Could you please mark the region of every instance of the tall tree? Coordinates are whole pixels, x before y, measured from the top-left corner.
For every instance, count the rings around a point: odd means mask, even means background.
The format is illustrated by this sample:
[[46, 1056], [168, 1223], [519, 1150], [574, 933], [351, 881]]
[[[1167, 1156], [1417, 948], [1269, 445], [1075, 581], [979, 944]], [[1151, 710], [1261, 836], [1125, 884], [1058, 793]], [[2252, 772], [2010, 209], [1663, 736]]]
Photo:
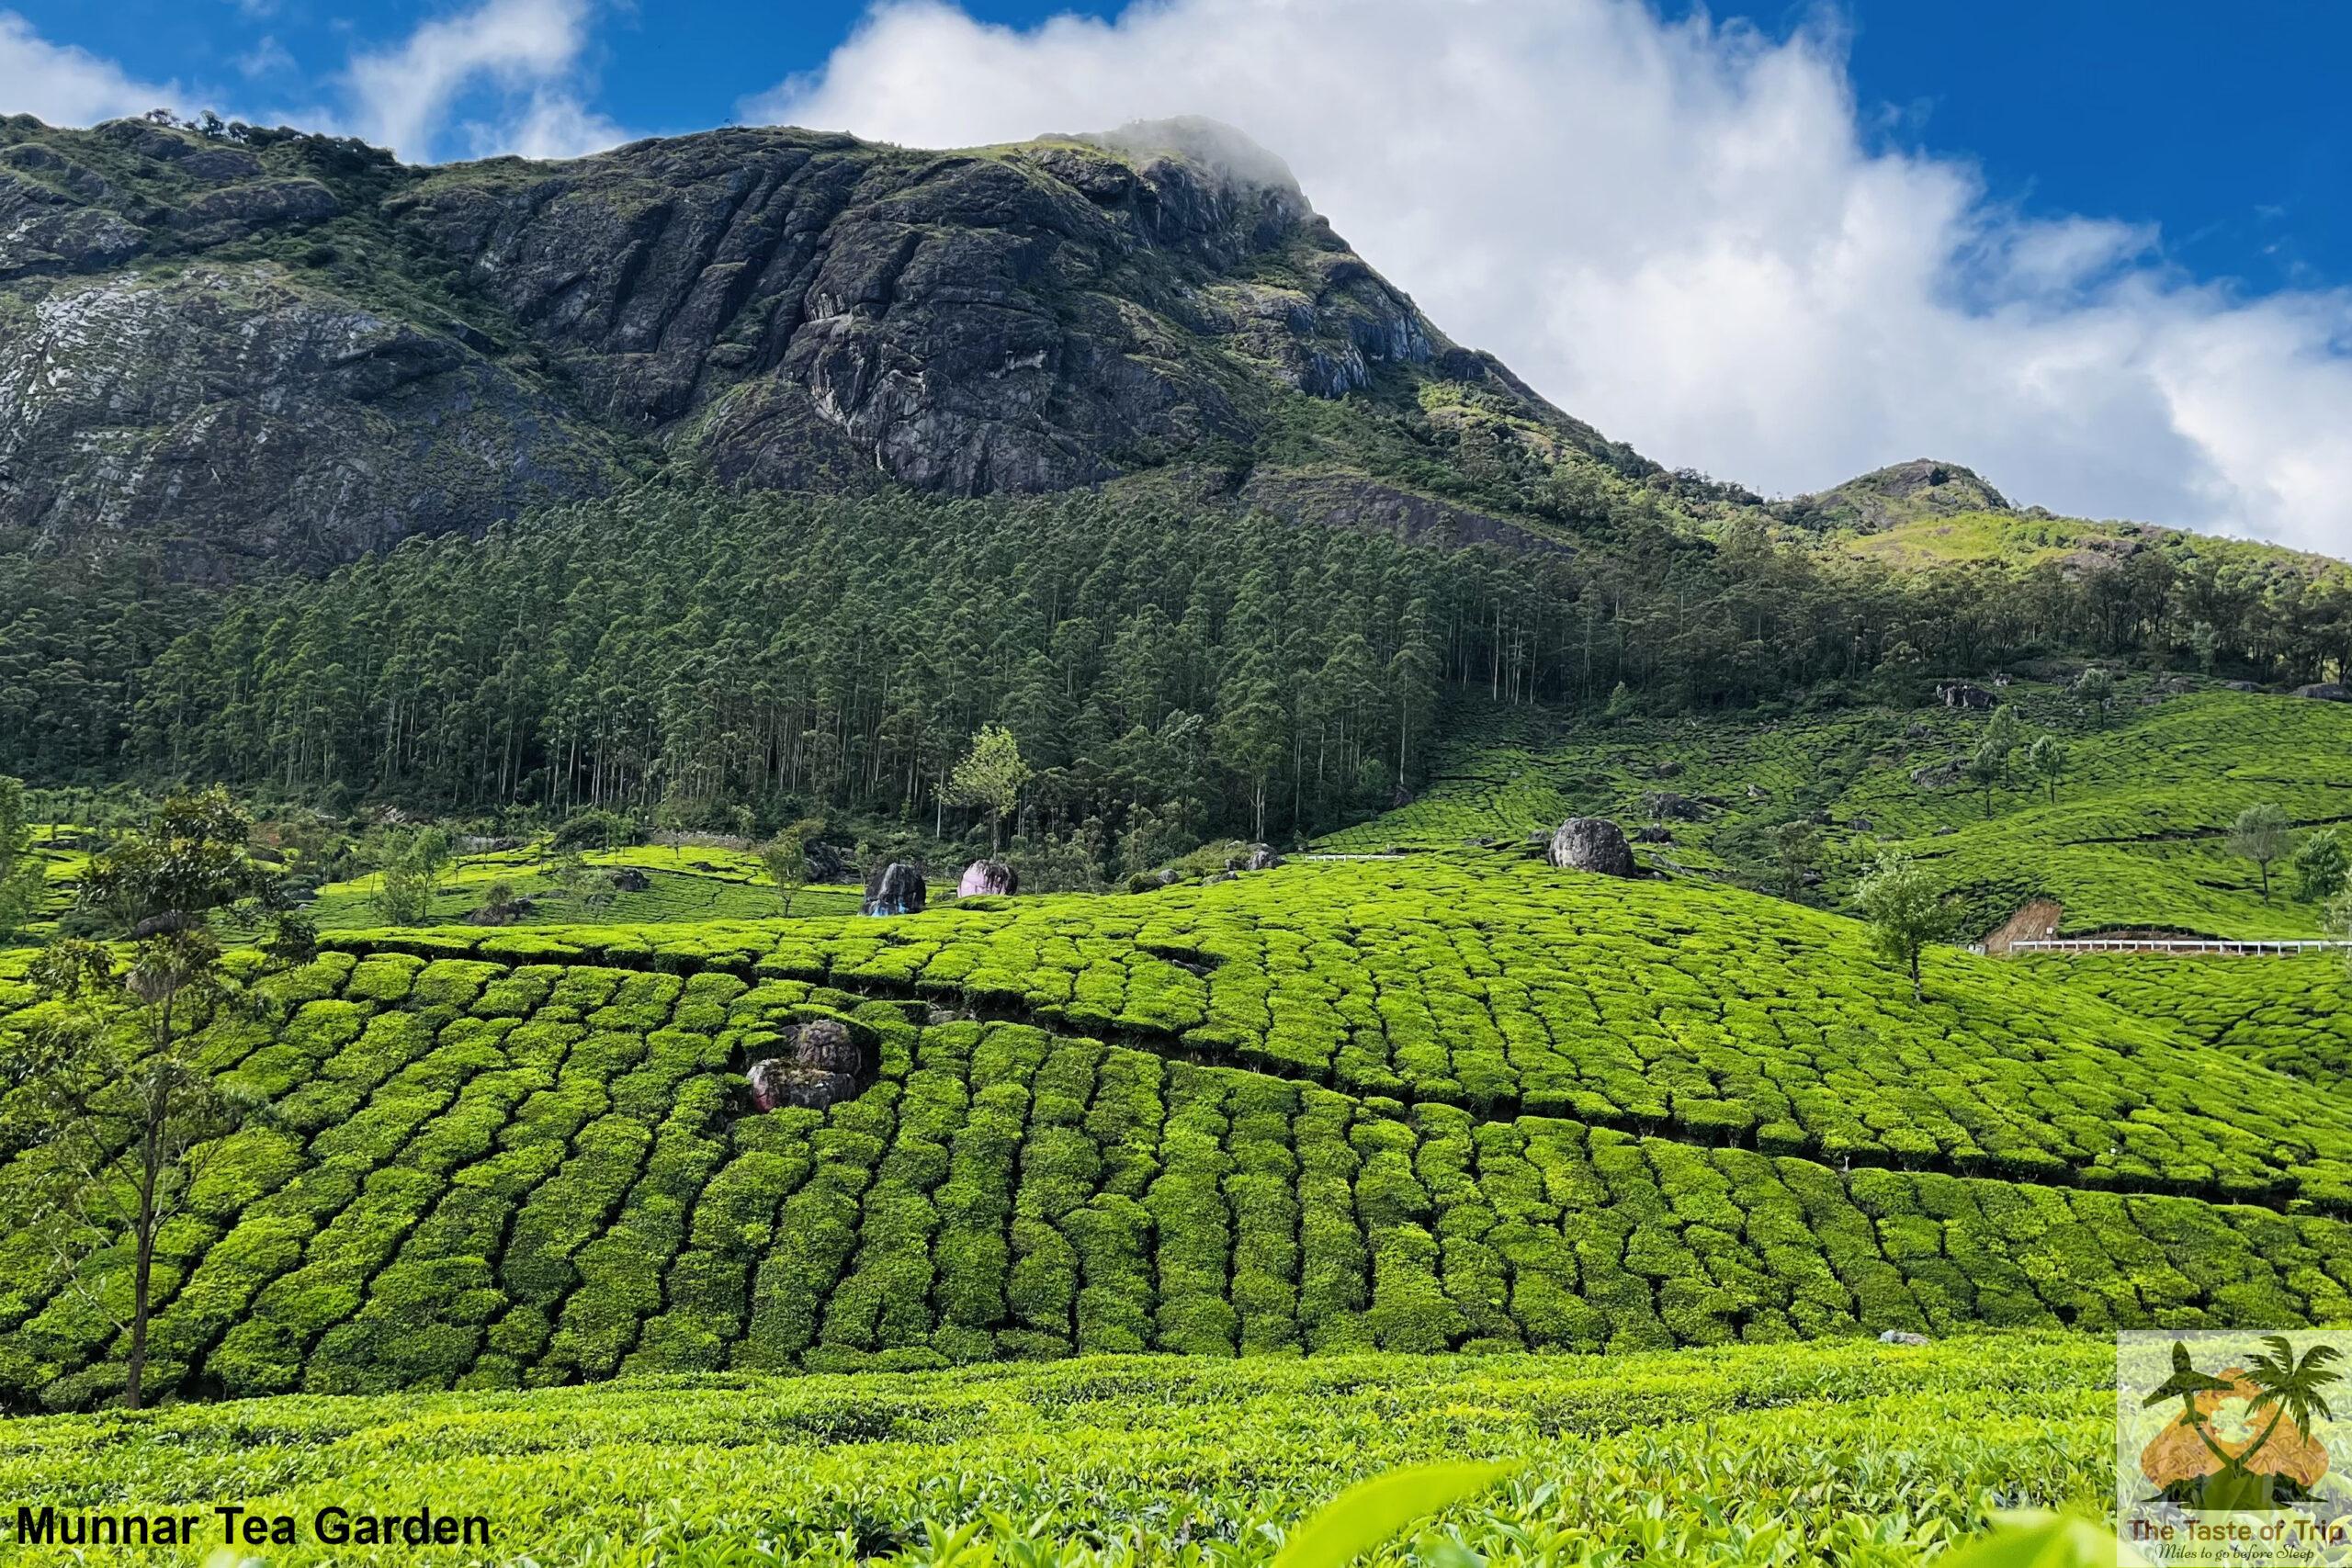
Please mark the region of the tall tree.
[[26, 807], [26, 795], [22, 782], [13, 777], [0, 776], [0, 943], [13, 937], [39, 908], [45, 887], [45, 871], [32, 849], [33, 836]]
[[2297, 879], [2297, 897], [2308, 902], [2322, 902], [2346, 890], [2347, 874], [2352, 874], [2352, 853], [2347, 852], [2341, 830], [2331, 828], [2312, 834], [2297, 850], [2292, 859]]
[[1228, 677], [1220, 687], [1212, 749], [1217, 761], [1245, 781], [1250, 792], [1253, 839], [1264, 839], [1269, 783], [1283, 759], [1287, 719], [1276, 684], [1262, 663], [1253, 660]]
[[1989, 751], [1997, 762], [2001, 784], [2008, 784], [2012, 756], [2021, 740], [2021, 728], [2015, 706], [2004, 704], [1993, 713], [1980, 744], [1980, 750]]
[[1925, 871], [1899, 850], [1883, 853], [1855, 890], [1854, 904], [1869, 926], [1871, 942], [1882, 955], [1907, 971], [1916, 1001], [1924, 1001], [1920, 958], [1927, 946], [1950, 935], [1957, 918], [1950, 901]]
[[2116, 694], [2115, 680], [2111, 673], [2102, 667], [2094, 666], [2085, 670], [2073, 684], [2073, 692], [2076, 699], [2092, 711], [2096, 720], [2103, 723], [2109, 707]]
[[954, 771], [949, 783], [948, 797], [952, 803], [979, 808], [987, 813], [991, 829], [991, 853], [1001, 852], [1003, 819], [1016, 808], [1021, 793], [1034, 776], [1012, 733], [1003, 727], [989, 725], [977, 732], [966, 755]]
[[[28, 1096], [53, 1177], [40, 1221], [64, 1253], [96, 1250], [111, 1236], [128, 1236], [134, 1254], [126, 1404], [136, 1409], [142, 1400], [156, 1236], [184, 1204], [208, 1150], [252, 1114], [257, 1102], [236, 1081], [216, 1077], [202, 1058], [199, 1026], [238, 996], [239, 987], [204, 916], [247, 897], [278, 908], [274, 881], [243, 853], [249, 826], [220, 792], [167, 801], [150, 829], [97, 858], [83, 880], [82, 899], [133, 931], [127, 967], [118, 972], [114, 953], [101, 943], [72, 939], [44, 949], [31, 969], [36, 993], [61, 1005]], [[312, 944], [307, 921], [280, 912], [264, 953], [276, 964], [306, 961]]]
[[784, 915], [789, 917], [794, 897], [809, 877], [808, 847], [826, 829], [822, 818], [804, 818], [790, 824], [761, 849], [760, 857], [763, 873], [781, 894]]
[[2263, 803], [2246, 807], [2234, 818], [2226, 840], [2230, 853], [2256, 862], [2260, 874], [2262, 900], [2267, 904], [2269, 891], [2268, 866], [2288, 852], [2292, 825], [2285, 811], [2276, 804]]
[[277, 878], [247, 853], [251, 825], [221, 786], [170, 797], [162, 804], [148, 826], [97, 856], [80, 880], [80, 907], [134, 938], [201, 928], [210, 911], [253, 897], [273, 909], [279, 904]]
[[2044, 782], [2050, 802], [2054, 805], [2059, 784], [2069, 761], [2068, 748], [2053, 734], [2044, 733], [2035, 739], [2028, 750], [2028, 764], [2032, 773]]
[[2006, 771], [2006, 753], [1996, 742], [1989, 739], [1981, 742], [1969, 758], [1963, 769], [1966, 778], [1982, 793], [1984, 817], [1988, 819], [1993, 816], [1993, 793], [2002, 784]]
[[1817, 829], [1811, 823], [1800, 819], [1780, 824], [1773, 831], [1772, 840], [1784, 896], [1793, 899], [1801, 895], [1806, 874], [1814, 869], [1817, 862], [1820, 838]]

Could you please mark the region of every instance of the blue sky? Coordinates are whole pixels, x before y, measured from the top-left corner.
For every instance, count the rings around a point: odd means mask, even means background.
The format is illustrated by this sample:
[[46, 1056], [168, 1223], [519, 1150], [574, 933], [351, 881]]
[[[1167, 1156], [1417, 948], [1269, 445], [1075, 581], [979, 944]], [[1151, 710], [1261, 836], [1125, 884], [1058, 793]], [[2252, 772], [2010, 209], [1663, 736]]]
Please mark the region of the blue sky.
[[[1856, 95], [1889, 139], [1978, 160], [1992, 190], [2033, 209], [2095, 213], [2162, 224], [2167, 254], [2186, 265], [2264, 288], [2352, 276], [2352, 204], [2341, 199], [2352, 165], [2352, 118], [2343, 113], [2344, 61], [2352, 55], [2352, 6], [2258, 0], [2225, 6], [2176, 0], [2136, 0], [2128, 25], [2117, 5], [2079, 0], [1850, 0], [1837, 11], [1848, 38]], [[10, 0], [8, 6], [51, 40], [78, 44], [147, 81], [187, 83], [195, 93], [253, 107], [318, 103], [356, 47], [393, 45], [422, 23], [463, 7], [413, 0]], [[720, 123], [786, 74], [818, 69], [865, 10], [842, 0], [647, 0], [608, 8], [594, 23], [586, 107], [633, 133], [677, 132]], [[1113, 14], [1117, 5], [1044, 5], [1026, 0], [969, 0], [962, 8], [981, 19], [1023, 26], [1057, 13]], [[1714, 8], [1778, 34], [1820, 17], [1821, 6]]]
[[553, 156], [735, 120], [812, 123], [917, 145], [956, 145], [1191, 111], [1231, 120], [1289, 161], [1317, 207], [1455, 337], [1498, 353], [1555, 400], [1661, 458], [1791, 493], [1888, 461], [1928, 454], [1974, 465], [2012, 495], [2071, 511], [2246, 532], [2352, 552], [2352, 207], [2341, 200], [2352, 133], [2339, 102], [2352, 7], [2326, 4], [1865, 0], [1707, 11], [1628, 0], [1156, 0], [1130, 10], [982, 0], [0, 0], [0, 107], [77, 124], [160, 103], [367, 135], [419, 162], [513, 151]]

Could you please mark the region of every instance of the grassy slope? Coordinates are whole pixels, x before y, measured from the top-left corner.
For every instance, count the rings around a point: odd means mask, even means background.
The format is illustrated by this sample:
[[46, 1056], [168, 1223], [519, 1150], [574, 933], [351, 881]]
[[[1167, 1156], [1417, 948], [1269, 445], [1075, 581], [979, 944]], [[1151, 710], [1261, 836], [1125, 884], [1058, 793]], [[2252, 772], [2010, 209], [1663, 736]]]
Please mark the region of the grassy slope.
[[2144, 703], [2145, 682], [2132, 680], [2105, 723], [2093, 722], [2060, 691], [2019, 683], [2007, 692], [2030, 733], [2054, 729], [2070, 746], [2071, 761], [2053, 805], [2024, 776], [1995, 795], [1989, 819], [1983, 795], [1961, 784], [1922, 788], [1912, 775], [1972, 751], [1988, 716], [1943, 709], [1572, 726], [1528, 710], [1468, 713], [1421, 800], [1318, 845], [1342, 851], [1455, 845], [1475, 835], [1516, 841], [1574, 813], [1610, 814], [1632, 828], [1646, 820], [1640, 796], [1659, 790], [1721, 800], [1702, 823], [1670, 822], [1677, 843], [1642, 851], [1653, 864], [1764, 880], [1773, 877], [1769, 826], [1815, 809], [1826, 812], [1824, 897], [1839, 898], [1881, 845], [1901, 843], [1929, 863], [1965, 901], [1973, 931], [1987, 930], [2033, 894], [2058, 897], [2066, 932], [2151, 926], [2234, 937], [2320, 936], [2323, 908], [2293, 898], [2275, 866], [2270, 899], [2263, 901], [2255, 866], [2226, 854], [2222, 836], [2236, 813], [2252, 803], [2277, 802], [2301, 825], [2352, 817], [2352, 707], [2213, 689]]
[[[1838, 919], [1711, 888], [1618, 885], [1506, 862], [1309, 865], [1137, 897], [982, 901], [906, 919], [344, 937], [354, 949], [266, 984], [277, 1014], [219, 1030], [214, 1057], [271, 1095], [280, 1122], [239, 1135], [164, 1245], [159, 1377], [232, 1394], [550, 1383], [660, 1371], [877, 1368], [1074, 1352], [1639, 1348], [1977, 1325], [2280, 1323], [2352, 1319], [2352, 1224], [2164, 1192], [2344, 1193], [2352, 1114], [2261, 1068], [2190, 1054], [2108, 1005], [2009, 963], [1939, 954], [1920, 1010]], [[120, 1382], [118, 1336], [21, 1235], [0, 1246], [0, 1377], [17, 1402], [86, 1403]], [[735, 1066], [813, 1006], [852, 1012], [880, 1066], [876, 1088], [830, 1111], [742, 1116]], [[92, 1288], [119, 1289], [122, 1258], [101, 1256], [83, 1271]]]
[[1946, 517], [1917, 518], [1876, 533], [1840, 535], [1837, 543], [1849, 552], [1905, 570], [1977, 561], [2000, 561], [2021, 569], [2061, 558], [2081, 548], [2086, 539], [2113, 537], [2114, 529], [2073, 519], [2039, 518], [1996, 512], [1970, 512]]
[[[1128, 1358], [887, 1377], [707, 1378], [650, 1386], [368, 1400], [279, 1399], [131, 1417], [54, 1417], [0, 1424], [0, 1495], [62, 1507], [240, 1504], [300, 1519], [304, 1545], [270, 1553], [280, 1568], [326, 1562], [309, 1524], [322, 1505], [489, 1516], [497, 1560], [526, 1551], [540, 1562], [929, 1563], [930, 1529], [973, 1520], [993, 1562], [1086, 1563], [1266, 1563], [1299, 1514], [1355, 1477], [1402, 1462], [1477, 1457], [1510, 1461], [1521, 1472], [1503, 1488], [1449, 1512], [1440, 1527], [1494, 1564], [1658, 1554], [1698, 1564], [1753, 1562], [1767, 1543], [1787, 1568], [1857, 1561], [1908, 1568], [2007, 1502], [2096, 1510], [2112, 1492], [2111, 1349], [2094, 1339], [2024, 1337], [1912, 1349], [1851, 1345], [1625, 1358], [1349, 1359], [1222, 1365]], [[447, 1562], [466, 1554], [399, 1548], [336, 1551], [339, 1563]], [[215, 1542], [140, 1554], [153, 1562], [201, 1562]], [[1413, 1532], [1371, 1563], [1406, 1562]], [[41, 1565], [72, 1560], [62, 1551], [16, 1558]]]

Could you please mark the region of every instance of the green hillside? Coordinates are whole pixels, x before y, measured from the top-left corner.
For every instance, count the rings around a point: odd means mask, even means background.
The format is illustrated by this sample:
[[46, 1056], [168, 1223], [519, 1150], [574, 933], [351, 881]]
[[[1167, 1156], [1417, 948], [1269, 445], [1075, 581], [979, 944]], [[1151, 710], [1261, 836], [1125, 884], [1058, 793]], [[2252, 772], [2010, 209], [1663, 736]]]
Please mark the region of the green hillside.
[[[419, 1562], [413, 1546], [321, 1548], [311, 1520], [324, 1506], [489, 1519], [496, 1559], [519, 1551], [545, 1563], [937, 1564], [952, 1541], [972, 1561], [1047, 1567], [1269, 1563], [1303, 1513], [1353, 1479], [1406, 1462], [1478, 1458], [1507, 1461], [1514, 1472], [1499, 1488], [1448, 1510], [1436, 1527], [1482, 1561], [1506, 1566], [1582, 1560], [1646, 1540], [1690, 1562], [1873, 1563], [1914, 1568], [2009, 1504], [2095, 1508], [2112, 1493], [2112, 1348], [2090, 1337], [2013, 1337], [1989, 1356], [1981, 1341], [1925, 1348], [1833, 1345], [1623, 1357], [1370, 1357], [1228, 1363], [1130, 1358], [913, 1374], [777, 1379], [735, 1374], [622, 1387], [334, 1400], [295, 1397], [120, 1416], [51, 1416], [0, 1423], [0, 1489], [17, 1501], [71, 1510], [227, 1500], [300, 1521], [301, 1543], [269, 1553], [285, 1568]], [[217, 1549], [217, 1533], [191, 1550], [153, 1549], [145, 1561], [198, 1563]], [[51, 1546], [11, 1558], [45, 1568], [80, 1559]]]
[[[211, 1024], [206, 1060], [274, 1102], [271, 1119], [232, 1136], [162, 1243], [152, 1379], [186, 1395], [536, 1385], [649, 1371], [885, 1368], [1070, 1353], [1633, 1348], [1899, 1330], [2337, 1321], [2352, 1313], [2352, 1111], [2010, 962], [1938, 955], [1923, 1009], [1841, 919], [1720, 889], [1611, 882], [1506, 860], [1421, 858], [1283, 869], [1140, 897], [978, 900], [902, 919], [348, 934], [315, 963], [255, 983], [266, 1008]], [[15, 1405], [84, 1405], [120, 1385], [120, 1336], [102, 1300], [123, 1288], [127, 1258], [101, 1251], [66, 1280], [30, 1228], [0, 1244], [0, 1382]], [[874, 1084], [827, 1111], [752, 1111], [740, 1073], [797, 1020], [850, 1019]], [[32, 1180], [44, 1152], [16, 1136], [0, 1184]], [[21, 987], [0, 1029], [40, 1025]]]
[[[1335, 235], [1273, 156], [1198, 119], [940, 153], [775, 127], [644, 141], [586, 159], [411, 168], [354, 141], [163, 117], [68, 130], [0, 118], [0, 196], [17, 260], [1, 285], [0, 546], [0, 1496], [52, 1507], [369, 1506], [494, 1515], [505, 1538], [435, 1562], [707, 1568], [795, 1563], [1240, 1568], [1272, 1562], [1307, 1505], [1360, 1475], [1422, 1458], [1508, 1457], [1521, 1472], [1373, 1563], [1918, 1568], [2004, 1507], [2113, 1498], [2113, 1330], [2352, 1325], [2352, 971], [2343, 959], [2011, 953], [2020, 931], [2301, 940], [2339, 933], [2352, 895], [2333, 849], [2351, 835], [2352, 568], [2271, 547], [2022, 510], [1968, 468], [1923, 457], [1784, 502], [1641, 457], [1445, 335]], [[1541, 845], [1571, 816], [1622, 824], [1638, 875], [1555, 869]], [[405, 1561], [314, 1542], [208, 1568]], [[1912, 865], [1911, 926], [1871, 906]]]
[[[1988, 931], [2031, 897], [2059, 901], [2064, 933], [2153, 928], [2233, 938], [2311, 938], [2324, 934], [2324, 905], [2298, 897], [2281, 864], [2265, 901], [2256, 864], [2226, 852], [2228, 826], [2249, 805], [2275, 803], [2303, 830], [2352, 819], [2352, 705], [2131, 678], [2105, 716], [2088, 710], [2062, 687], [2021, 682], [1994, 691], [2018, 712], [2026, 736], [2053, 732], [2068, 749], [2054, 800], [2018, 755], [2008, 783], [1985, 795], [1960, 773], [1991, 720], [1988, 713], [1936, 707], [1608, 722], [1465, 704], [1431, 769], [1431, 785], [1410, 805], [1319, 841], [1329, 851], [1452, 847], [1479, 836], [1514, 842], [1586, 812], [1668, 829], [1674, 841], [1642, 850], [1653, 866], [1777, 886], [1771, 829], [1805, 818], [1821, 822], [1820, 898], [1838, 899], [1881, 849], [1898, 845], [1926, 863], [1965, 904], [1971, 933]], [[1689, 799], [1691, 819], [1677, 815], [1666, 796]]]
[[2167, 1022], [2186, 1041], [2226, 1050], [2289, 1076], [2334, 1089], [2342, 1089], [2352, 1067], [2352, 980], [2340, 955], [2317, 954], [2246, 963], [2229, 958], [2098, 954], [2079, 956], [2039, 955], [2018, 960], [2048, 981], [2074, 991], [2097, 995], [2141, 1017]]

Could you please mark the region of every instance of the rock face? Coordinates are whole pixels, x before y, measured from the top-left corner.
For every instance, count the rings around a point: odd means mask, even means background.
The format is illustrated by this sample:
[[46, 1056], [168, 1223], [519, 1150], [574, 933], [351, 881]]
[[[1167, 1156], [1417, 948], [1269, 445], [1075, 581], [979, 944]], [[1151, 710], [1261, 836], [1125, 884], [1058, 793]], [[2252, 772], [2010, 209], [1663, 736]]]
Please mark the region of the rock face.
[[[638, 143], [564, 164], [502, 160], [422, 170], [346, 140], [240, 129], [238, 141], [139, 120], [66, 131], [21, 116], [0, 119], [0, 526], [58, 541], [153, 539], [173, 576], [217, 581], [279, 565], [316, 570], [419, 532], [479, 530], [536, 502], [599, 494], [673, 456], [740, 484], [838, 491], [888, 480], [957, 496], [1085, 486], [1221, 439], [1247, 449], [1285, 397], [1363, 394], [1386, 368], [1472, 388], [1544, 450], [1583, 449], [1627, 473], [1656, 468], [1546, 404], [1490, 357], [1456, 348], [1329, 230], [1278, 161], [1219, 126], [1185, 119], [976, 152], [922, 152], [795, 130], [739, 128]], [[1448, 541], [1547, 545], [1541, 532], [1396, 490], [1323, 493], [1308, 478], [1269, 468], [1225, 502]], [[1424, 412], [1408, 392], [1396, 407], [1440, 436], [1463, 406]]]
[[921, 869], [894, 861], [867, 877], [862, 913], [870, 916], [893, 916], [922, 912], [926, 905], [927, 888]]
[[1548, 863], [1556, 867], [1626, 878], [1638, 874], [1632, 849], [1620, 827], [1603, 818], [1576, 818], [1566, 820], [1552, 835], [1547, 852]]
[[570, 418], [556, 398], [453, 341], [387, 317], [266, 267], [202, 264], [171, 276], [141, 272], [0, 286], [0, 523], [62, 539], [79, 531], [166, 531], [164, 570], [182, 580], [222, 581], [276, 564], [319, 569], [419, 532], [480, 528], [536, 501], [580, 494], [600, 483], [616, 443]]
[[1001, 860], [985, 859], [971, 863], [965, 869], [959, 881], [957, 892], [959, 897], [1016, 895], [1020, 880], [1014, 869]]
[[762, 1112], [790, 1106], [821, 1110], [856, 1094], [873, 1077], [875, 1070], [848, 1025], [835, 1019], [816, 1019], [792, 1025], [785, 1033], [781, 1054], [752, 1062], [747, 1070], [754, 1104]]

